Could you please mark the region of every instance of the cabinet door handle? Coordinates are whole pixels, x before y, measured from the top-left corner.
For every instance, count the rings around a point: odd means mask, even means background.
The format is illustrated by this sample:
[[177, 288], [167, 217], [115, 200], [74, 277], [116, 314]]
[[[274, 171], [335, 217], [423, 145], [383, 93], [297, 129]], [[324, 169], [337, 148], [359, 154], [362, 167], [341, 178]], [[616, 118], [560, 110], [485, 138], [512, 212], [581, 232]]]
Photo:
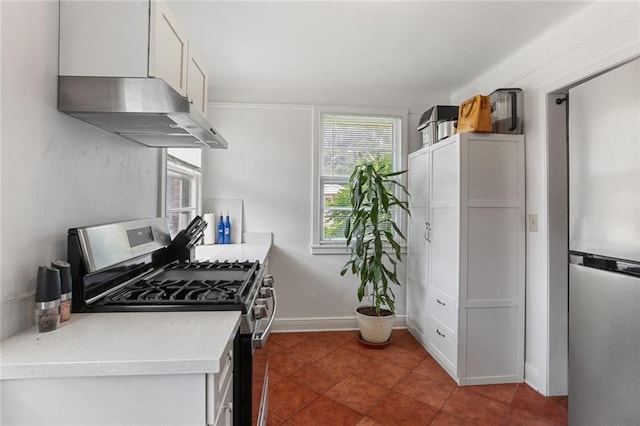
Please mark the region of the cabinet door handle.
[[226, 416], [226, 420], [225, 424], [229, 424], [229, 425], [233, 423], [233, 406], [232, 402], [230, 402], [224, 407]]
[[446, 303], [441, 301], [438, 297], [437, 299], [437, 303], [443, 306], [446, 306]]
[[426, 241], [430, 243], [431, 241], [430, 237], [431, 231], [431, 226], [429, 222], [425, 222], [425, 232], [424, 237]]
[[438, 330], [440, 329], [436, 329], [437, 334], [444, 338], [445, 336], [446, 338], [445, 334], [442, 333]]

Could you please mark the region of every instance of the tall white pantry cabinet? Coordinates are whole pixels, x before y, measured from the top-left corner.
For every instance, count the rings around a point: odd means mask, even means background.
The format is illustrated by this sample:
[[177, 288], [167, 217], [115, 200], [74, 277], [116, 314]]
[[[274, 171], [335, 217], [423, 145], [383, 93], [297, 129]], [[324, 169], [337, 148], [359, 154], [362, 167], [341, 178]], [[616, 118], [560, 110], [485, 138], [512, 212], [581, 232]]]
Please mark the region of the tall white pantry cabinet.
[[524, 135], [462, 133], [423, 148], [409, 155], [409, 183], [411, 215], [408, 233], [408, 253], [407, 328], [459, 385], [468, 385], [522, 382], [524, 378], [525, 252], [525, 166]]

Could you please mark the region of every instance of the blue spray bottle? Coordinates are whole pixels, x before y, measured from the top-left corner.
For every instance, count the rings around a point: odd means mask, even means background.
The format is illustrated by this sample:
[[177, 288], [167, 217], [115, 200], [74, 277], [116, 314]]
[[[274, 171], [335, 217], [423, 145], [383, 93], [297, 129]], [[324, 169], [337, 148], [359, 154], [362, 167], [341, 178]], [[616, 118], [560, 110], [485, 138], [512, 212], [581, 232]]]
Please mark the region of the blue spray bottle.
[[219, 244], [223, 244], [224, 242], [224, 223], [223, 219], [222, 212], [221, 212], [219, 220], [217, 227], [217, 243]]
[[226, 221], [224, 223], [224, 244], [230, 244], [231, 242], [231, 225], [229, 217], [229, 212], [227, 211]]

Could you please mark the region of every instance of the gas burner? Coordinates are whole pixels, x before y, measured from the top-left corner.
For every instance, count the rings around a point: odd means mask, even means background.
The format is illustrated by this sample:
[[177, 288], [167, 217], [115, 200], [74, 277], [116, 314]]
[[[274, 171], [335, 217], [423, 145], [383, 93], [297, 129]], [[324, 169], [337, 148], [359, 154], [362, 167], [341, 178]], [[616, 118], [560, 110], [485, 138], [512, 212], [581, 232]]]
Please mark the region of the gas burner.
[[259, 262], [237, 262], [200, 262], [174, 263], [157, 269], [146, 278], [142, 278], [129, 283], [125, 286], [114, 291], [104, 297], [100, 304], [111, 306], [127, 306], [127, 309], [133, 309], [137, 306], [152, 306], [191, 305], [203, 307], [223, 304], [240, 306], [243, 311], [247, 311], [250, 299], [260, 281], [257, 277], [260, 266]]

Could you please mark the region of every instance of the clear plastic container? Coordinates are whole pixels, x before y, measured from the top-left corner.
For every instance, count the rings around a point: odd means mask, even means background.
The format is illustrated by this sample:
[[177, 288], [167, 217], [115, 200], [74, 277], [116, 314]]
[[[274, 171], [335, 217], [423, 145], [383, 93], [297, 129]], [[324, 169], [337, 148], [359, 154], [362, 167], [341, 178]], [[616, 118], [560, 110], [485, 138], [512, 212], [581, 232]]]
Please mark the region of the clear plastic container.
[[36, 323], [39, 332], [46, 332], [54, 330], [58, 328], [60, 323], [60, 303], [59, 299], [54, 301], [46, 302], [40, 302], [36, 303], [35, 316], [36, 314]]

